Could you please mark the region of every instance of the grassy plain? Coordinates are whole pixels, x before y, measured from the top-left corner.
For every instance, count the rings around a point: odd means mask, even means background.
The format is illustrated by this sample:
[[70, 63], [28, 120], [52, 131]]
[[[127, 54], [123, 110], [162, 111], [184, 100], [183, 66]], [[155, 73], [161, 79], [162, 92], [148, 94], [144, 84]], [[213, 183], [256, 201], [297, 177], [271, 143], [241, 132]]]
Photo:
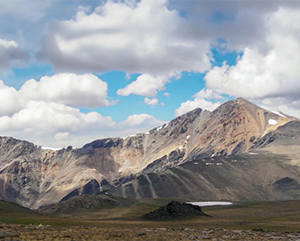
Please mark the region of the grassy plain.
[[[300, 232], [300, 201], [260, 202], [239, 203], [232, 206], [227, 206], [209, 207], [203, 208], [204, 212], [214, 217], [198, 217], [186, 219], [163, 221], [146, 221], [141, 219], [140, 216], [161, 206], [168, 203], [171, 200], [161, 199], [154, 200], [144, 200], [131, 206], [127, 206], [114, 208], [105, 208], [83, 211], [60, 215], [48, 216], [41, 215], [12, 203], [0, 202], [0, 236], [2, 231], [11, 232], [21, 239], [26, 240], [56, 240], [94, 240], [143, 240], [150, 233], [153, 240], [172, 240], [180, 236], [184, 241], [189, 239], [182, 236], [185, 232], [189, 237], [197, 232], [208, 232], [213, 229], [216, 234], [221, 232], [223, 237], [226, 230], [249, 230], [261, 228], [266, 231], [287, 233], [294, 232]], [[6, 240], [10, 240], [10, 237], [6, 238]]]
[[142, 215], [168, 203], [170, 200], [162, 199], [144, 200], [131, 206], [118, 207], [114, 208], [103, 208], [77, 212], [66, 214], [51, 216], [47, 216], [39, 214], [16, 204], [0, 201], [0, 223], [28, 224], [39, 224], [56, 226], [60, 227], [75, 226], [116, 227], [159, 227], [182, 228], [207, 228], [212, 227], [217, 228], [240, 229], [248, 229], [261, 228], [265, 230], [276, 231], [300, 231], [300, 201], [255, 202], [239, 203], [232, 206], [203, 207], [204, 212], [213, 217], [197, 217], [189, 219], [162, 221], [145, 221], [140, 218]]

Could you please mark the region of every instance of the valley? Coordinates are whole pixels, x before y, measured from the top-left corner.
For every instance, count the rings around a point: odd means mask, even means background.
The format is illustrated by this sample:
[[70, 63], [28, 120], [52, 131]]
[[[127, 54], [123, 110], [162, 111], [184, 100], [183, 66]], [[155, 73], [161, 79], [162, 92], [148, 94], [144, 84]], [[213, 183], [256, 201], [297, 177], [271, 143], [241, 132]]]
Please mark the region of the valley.
[[47, 239], [52, 240], [97, 240], [101, 239], [108, 240], [143, 240], [147, 239], [156, 240], [173, 240], [176, 238], [183, 240], [190, 240], [197, 239], [210, 240], [214, 238], [221, 238], [224, 240], [230, 240], [234, 239], [241, 240], [267, 240], [271, 239], [276, 240], [297, 240], [300, 236], [299, 230], [300, 214], [300, 201], [254, 202], [246, 202], [236, 203], [232, 206], [203, 207], [204, 212], [213, 217], [200, 217], [180, 219], [165, 221], [146, 221], [139, 218], [144, 214], [155, 209], [160, 206], [164, 205], [170, 201], [165, 199], [144, 199], [132, 205], [128, 205], [111, 208], [97, 208], [81, 211], [75, 210], [67, 214], [43, 215], [28, 210], [14, 204], [2, 202], [0, 206], [0, 235], [3, 240], [17, 240], [21, 239], [26, 240], [43, 240]]

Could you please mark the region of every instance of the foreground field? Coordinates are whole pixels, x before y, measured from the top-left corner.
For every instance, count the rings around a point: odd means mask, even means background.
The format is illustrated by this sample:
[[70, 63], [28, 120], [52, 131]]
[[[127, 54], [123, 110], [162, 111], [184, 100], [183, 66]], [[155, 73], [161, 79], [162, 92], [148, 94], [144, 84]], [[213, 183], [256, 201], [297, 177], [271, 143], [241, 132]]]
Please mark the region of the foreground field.
[[251, 230], [230, 230], [222, 228], [208, 228], [202, 229], [176, 228], [178, 229], [170, 228], [124, 228], [78, 227], [62, 228], [39, 225], [13, 225], [0, 225], [1, 232], [0, 233], [0, 239], [9, 240], [217, 240], [295, 240], [300, 240], [300, 233], [290, 233], [268, 232], [257, 230], [249, 231]]
[[146, 200], [129, 206], [105, 209], [96, 209], [71, 213], [58, 216], [44, 216], [23, 208], [14, 204], [3, 202], [0, 203], [0, 238], [7, 240], [176, 240], [218, 239], [227, 240], [266, 240], [270, 239], [277, 240], [295, 240], [300, 239], [300, 201], [265, 202], [263, 203], [243, 203], [227, 207], [211, 207], [203, 208], [204, 212], [214, 217], [200, 217], [189, 219], [165, 221], [161, 222], [145, 221], [140, 219], [140, 216], [157, 208], [158, 206], [166, 204], [170, 200]]

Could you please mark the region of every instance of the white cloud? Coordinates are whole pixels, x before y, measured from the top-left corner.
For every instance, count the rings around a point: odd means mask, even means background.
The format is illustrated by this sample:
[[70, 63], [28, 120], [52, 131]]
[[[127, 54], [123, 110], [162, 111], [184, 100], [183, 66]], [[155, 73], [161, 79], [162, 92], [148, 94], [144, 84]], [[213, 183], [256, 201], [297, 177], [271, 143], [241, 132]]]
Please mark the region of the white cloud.
[[268, 30], [265, 25], [265, 19], [282, 7], [291, 10], [300, 9], [300, 1], [273, 0], [267, 1], [249, 1], [245, 0], [239, 1], [218, 0], [204, 1], [174, 1], [170, 0], [170, 4], [172, 8], [179, 9], [186, 14], [188, 20], [195, 38], [204, 38], [213, 39], [220, 38], [226, 40], [228, 43], [228, 50], [232, 50], [243, 51], [246, 47], [251, 48], [255, 46], [264, 52], [267, 48], [265, 41], [266, 35], [268, 34]]
[[20, 92], [21, 97], [25, 100], [39, 100], [47, 102], [52, 102], [61, 103], [69, 106], [78, 107], [91, 107], [91, 108], [107, 106], [114, 104], [107, 100], [107, 83], [103, 81], [96, 76], [91, 74], [77, 75], [69, 73], [64, 73], [51, 76], [45, 76], [41, 78], [39, 82], [38, 82], [33, 79], [29, 80], [21, 87]]
[[95, 71], [100, 72], [114, 70], [119, 70], [129, 73], [147, 73], [153, 75], [168, 75], [175, 72], [190, 71], [202, 72], [210, 69], [210, 60], [207, 54], [209, 51], [210, 45], [208, 39], [195, 39], [190, 28], [188, 21], [180, 16], [179, 12], [175, 10], [171, 10], [167, 8], [167, 0], [143, 0], [139, 1], [108, 1], [96, 9], [90, 15], [82, 11], [78, 12], [75, 19], [66, 21], [57, 21], [51, 24], [47, 34], [43, 39], [41, 49], [37, 55], [40, 58], [50, 60], [54, 67], [59, 70], [84, 71]]
[[106, 99], [107, 95], [107, 84], [95, 76], [90, 74], [81, 75], [69, 74], [57, 74], [59, 75], [45, 76], [38, 82], [32, 79], [27, 81], [18, 92], [15, 88], [7, 86], [0, 80], [0, 112], [0, 127], [1, 135], [9, 135], [18, 138], [29, 140], [41, 145], [57, 147], [72, 144], [70, 145], [80, 146], [86, 141], [90, 141], [90, 138], [97, 138], [102, 135], [95, 130], [105, 131], [116, 124], [110, 117], [102, 117], [99, 113], [93, 112], [87, 113], [83, 113], [71, 106], [95, 107], [106, 106], [113, 104]]
[[167, 92], [166, 91], [163, 95], [168, 99], [169, 99], [171, 94]]
[[158, 120], [151, 116], [146, 114], [130, 115], [125, 121], [118, 123], [114, 122], [111, 117], [104, 117], [97, 112], [83, 113], [78, 109], [55, 103], [48, 103], [40, 101], [29, 101], [23, 109], [11, 116], [4, 116], [0, 117], [0, 129], [1, 135], [12, 136], [16, 138], [27, 140], [39, 145], [53, 147], [61, 147], [70, 145], [79, 147], [89, 142], [101, 138], [122, 136], [145, 132], [165, 122]]
[[20, 110], [21, 106], [21, 101], [19, 97], [18, 92], [14, 88], [6, 86], [0, 79], [0, 116], [5, 115], [10, 115]]
[[155, 99], [150, 99], [146, 97], [144, 100], [144, 101], [146, 104], [152, 106], [150, 107], [154, 107], [159, 104], [158, 99], [154, 98]]
[[223, 97], [214, 91], [210, 89], [205, 89], [207, 88], [203, 89], [194, 95], [193, 97], [200, 99], [202, 98], [205, 99], [210, 99], [208, 100], [215, 99], [223, 99]]
[[269, 103], [273, 103], [274, 108], [282, 102], [281, 109], [288, 109], [286, 105], [290, 105], [289, 109], [300, 110], [300, 106], [294, 105], [291, 103], [300, 101], [300, 70], [299, 66], [300, 60], [300, 44], [300, 26], [297, 24], [300, 20], [300, 10], [295, 10], [280, 8], [278, 11], [265, 18], [266, 37], [265, 44], [267, 51], [263, 51], [257, 46], [245, 48], [243, 56], [238, 60], [236, 65], [230, 66], [224, 62], [222, 67], [215, 67], [205, 75], [206, 87], [215, 91], [220, 94], [227, 94], [236, 97], [243, 97], [253, 101], [259, 104], [263, 104], [267, 99]]
[[19, 91], [12, 87], [7, 87], [0, 79], [0, 100], [2, 104], [0, 107], [0, 116], [6, 115], [10, 116], [15, 113], [26, 107], [29, 102], [33, 101], [49, 103], [53, 102], [63, 104], [67, 106], [92, 108], [108, 106], [115, 104], [114, 100], [111, 102], [107, 100], [107, 84], [94, 75], [90, 74], [79, 75], [71, 74], [59, 74], [51, 76], [45, 76], [41, 78], [39, 82], [38, 82], [33, 79], [26, 81]]
[[4, 69], [14, 65], [21, 65], [25, 64], [29, 60], [29, 56], [28, 53], [24, 52], [15, 41], [11, 41], [3, 39], [0, 39], [0, 69]]
[[155, 122], [157, 122], [158, 126], [161, 122], [160, 121], [156, 121], [153, 117], [147, 114], [133, 114], [135, 115], [130, 115], [125, 121], [121, 122], [121, 125], [131, 126], [135, 126], [140, 125], [148, 121]]
[[54, 103], [48, 103], [40, 101], [29, 101], [23, 109], [9, 117], [5, 116], [0, 117], [0, 129], [2, 135], [10, 135], [17, 138], [29, 140], [41, 145], [46, 146], [57, 147], [69, 145], [79, 146], [92, 137], [96, 138], [96, 130], [99, 131], [109, 128], [115, 124], [110, 117], [102, 117], [99, 113], [93, 112], [86, 114], [81, 112], [77, 109], [60, 104]]
[[116, 127], [118, 129], [118, 133], [120, 134], [122, 133], [121, 137], [122, 136], [126, 136], [132, 134], [138, 133], [142, 133], [148, 131], [153, 128], [161, 125], [165, 123], [165, 121], [161, 121], [150, 115], [146, 114], [142, 113], [144, 114], [136, 114], [128, 116], [128, 118], [124, 121], [120, 122]]
[[265, 98], [260, 100], [254, 101], [255, 103], [264, 108], [268, 110], [279, 112], [278, 111], [285, 113], [287, 115], [293, 116], [299, 118], [300, 118], [300, 100], [296, 100], [292, 98], [294, 97], [289, 98], [288, 96], [282, 96], [284, 97], [269, 98]]
[[165, 87], [165, 83], [167, 83], [168, 79], [164, 77], [158, 77], [156, 78], [151, 76], [147, 74], [141, 74], [136, 80], [132, 82], [124, 88], [123, 89], [119, 89], [117, 92], [118, 95], [127, 96], [133, 94], [145, 96], [150, 97], [155, 97], [157, 94], [157, 92], [163, 90]]
[[195, 98], [193, 100], [189, 100], [185, 102], [181, 103], [180, 107], [175, 110], [176, 117], [177, 116], [178, 116], [186, 113], [197, 108], [202, 108], [200, 109], [212, 111], [222, 104], [220, 101], [215, 101], [217, 100], [221, 100], [225, 98], [218, 94], [214, 91], [213, 90], [204, 88], [194, 95], [191, 97]]
[[32, 79], [27, 81], [18, 92], [15, 88], [6, 86], [1, 80], [0, 82], [0, 121], [0, 129], [1, 135], [12, 136], [16, 138], [28, 140], [42, 146], [59, 147], [71, 145], [79, 147], [90, 141], [101, 138], [123, 136], [147, 131], [163, 123], [152, 116], [145, 114], [138, 114], [129, 116], [126, 120], [118, 123], [114, 122], [110, 116], [105, 117], [97, 112], [84, 113], [75, 107], [83, 106], [88, 107], [93, 107], [106, 106], [113, 103], [106, 101], [107, 93], [107, 84], [92, 74], [79, 75], [71, 74], [60, 74], [51, 76], [43, 76], [39, 82]]
[[176, 116], [179, 116], [197, 108], [200, 108], [204, 110], [208, 110], [211, 111], [215, 109], [221, 104], [220, 102], [216, 102], [214, 103], [201, 98], [195, 98], [193, 101], [189, 100], [183, 103], [181, 103], [180, 107], [177, 109], [175, 111]]
[[95, 112], [93, 112], [86, 114], [82, 113], [77, 109], [60, 104], [54, 103], [55, 102], [48, 103], [40, 101], [31, 101], [26, 104], [26, 107], [11, 116], [10, 127], [14, 129], [19, 131], [24, 129], [37, 131], [47, 132], [51, 132], [55, 130], [63, 130], [72, 128], [74, 130], [78, 129], [84, 125], [88, 125], [95, 123], [99, 124], [103, 124], [105, 119]]

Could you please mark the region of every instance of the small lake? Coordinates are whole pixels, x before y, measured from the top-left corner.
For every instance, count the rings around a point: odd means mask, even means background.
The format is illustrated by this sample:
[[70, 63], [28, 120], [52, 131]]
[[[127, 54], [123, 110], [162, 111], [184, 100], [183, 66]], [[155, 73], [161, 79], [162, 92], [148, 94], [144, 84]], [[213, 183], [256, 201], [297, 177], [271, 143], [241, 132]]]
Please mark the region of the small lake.
[[211, 206], [228, 206], [234, 204], [230, 202], [220, 201], [202, 201], [200, 202], [188, 202], [186, 203], [191, 204], [193, 205], [202, 207]]

